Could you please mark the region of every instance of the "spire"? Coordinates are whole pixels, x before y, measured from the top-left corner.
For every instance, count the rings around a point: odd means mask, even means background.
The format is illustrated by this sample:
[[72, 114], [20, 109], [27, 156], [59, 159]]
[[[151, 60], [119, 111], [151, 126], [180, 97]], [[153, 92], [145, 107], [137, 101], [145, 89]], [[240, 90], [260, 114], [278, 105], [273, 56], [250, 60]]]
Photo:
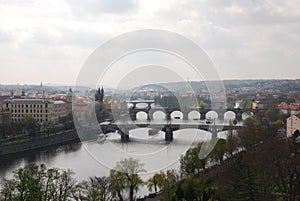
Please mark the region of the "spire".
[[101, 94], [104, 95], [104, 90], [102, 85], [101, 92]]

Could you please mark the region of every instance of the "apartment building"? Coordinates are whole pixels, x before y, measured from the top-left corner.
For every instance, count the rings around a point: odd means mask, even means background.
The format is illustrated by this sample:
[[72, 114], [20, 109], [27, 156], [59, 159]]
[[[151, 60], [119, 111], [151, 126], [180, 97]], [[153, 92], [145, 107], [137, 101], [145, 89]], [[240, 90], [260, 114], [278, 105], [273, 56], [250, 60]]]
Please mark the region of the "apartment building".
[[3, 104], [3, 108], [9, 110], [11, 114], [11, 121], [14, 122], [23, 122], [24, 116], [28, 114], [32, 116], [36, 121], [37, 123], [48, 122], [58, 122], [60, 118], [65, 117], [67, 116], [66, 105], [65, 101], [57, 100], [59, 101], [40, 99], [8, 99], [10, 100], [5, 100]]
[[291, 137], [297, 129], [298, 130], [300, 131], [300, 116], [299, 114], [297, 115], [293, 115], [287, 119], [287, 137]]

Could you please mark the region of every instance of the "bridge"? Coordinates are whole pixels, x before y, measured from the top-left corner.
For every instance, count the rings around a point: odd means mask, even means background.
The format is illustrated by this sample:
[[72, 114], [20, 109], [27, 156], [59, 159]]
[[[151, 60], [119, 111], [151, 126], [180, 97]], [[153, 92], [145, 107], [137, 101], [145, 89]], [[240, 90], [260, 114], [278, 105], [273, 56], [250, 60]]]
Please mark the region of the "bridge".
[[224, 116], [230, 112], [234, 113], [235, 117], [235, 119], [239, 122], [243, 120], [243, 114], [252, 114], [252, 115], [265, 112], [265, 109], [251, 109], [229, 108], [225, 109], [221, 108], [217, 109], [201, 108], [170, 108], [156, 107], [152, 107], [149, 103], [148, 107], [144, 108], [137, 108], [136, 105], [133, 107], [126, 109], [113, 109], [109, 111], [113, 112], [114, 116], [121, 116], [121, 113], [124, 113], [124, 111], [128, 111], [130, 118], [133, 122], [137, 120], [137, 114], [141, 112], [145, 113], [147, 115], [147, 119], [149, 120], [153, 120], [154, 118], [154, 113], [158, 112], [159, 111], [163, 112], [165, 115], [165, 120], [171, 120], [171, 117], [172, 113], [177, 111], [181, 112], [182, 116], [183, 116], [182, 120], [189, 120], [189, 116], [192, 112], [196, 112], [198, 115], [198, 119], [200, 120], [204, 120], [206, 119], [206, 115], [210, 112], [216, 112], [219, 120], [224, 120]]
[[[243, 120], [243, 114], [252, 115], [265, 112], [265, 109], [248, 109], [232, 108], [230, 109], [221, 107], [212, 109], [203, 107], [191, 108], [183, 107], [185, 108], [171, 108], [155, 106], [155, 100], [131, 100], [126, 103], [131, 104], [131, 108], [115, 109], [110, 110], [113, 114], [113, 116], [121, 119], [115, 119], [116, 123], [111, 123], [107, 125], [101, 125], [102, 132], [106, 133], [113, 130], [118, 130], [121, 135], [121, 141], [125, 142], [129, 141], [129, 130], [141, 127], [146, 127], [154, 129], [158, 129], [165, 132], [165, 141], [173, 141], [173, 131], [180, 129], [191, 128], [209, 131], [212, 133], [212, 137], [217, 137], [217, 132], [227, 130], [235, 130], [240, 129], [243, 125], [238, 123]], [[165, 117], [159, 122], [154, 122], [154, 114], [157, 112], [162, 112]], [[144, 123], [137, 121], [137, 114], [141, 112], [147, 115], [147, 117]], [[234, 118], [229, 118], [234, 122], [232, 126], [229, 122], [225, 123], [224, 118], [229, 112], [233, 114]], [[210, 112], [214, 112], [217, 117], [213, 118], [213, 122], [208, 122], [207, 115]], [[174, 112], [181, 112], [181, 117], [177, 116], [172, 118]], [[147, 107], [138, 108], [137, 105], [142, 103], [147, 105]], [[198, 116], [191, 119], [190, 116], [191, 112]], [[125, 118], [127, 114], [128, 118]], [[192, 122], [188, 120], [193, 120]]]
[[207, 122], [199, 121], [195, 122], [179, 121], [168, 121], [156, 122], [146, 121], [138, 122], [129, 121], [125, 122], [120, 122], [114, 123], [100, 124], [101, 130], [102, 128], [103, 133], [107, 133], [113, 131], [118, 130], [121, 136], [121, 142], [129, 142], [129, 130], [146, 127], [149, 128], [159, 130], [165, 132], [165, 141], [169, 142], [173, 140], [173, 131], [181, 129], [198, 129], [208, 131], [212, 133], [212, 138], [216, 138], [218, 132], [222, 131], [231, 130], [240, 130], [243, 126], [242, 124], [232, 125], [227, 124], [223, 122]]
[[[116, 109], [110, 109], [114, 116], [121, 117], [123, 113], [127, 113], [132, 121], [137, 121], [137, 114], [141, 112], [146, 114], [148, 120], [154, 120], [154, 113], [161, 111], [165, 116], [165, 120], [171, 120], [172, 113], [179, 111], [182, 115], [182, 120], [189, 120], [189, 115], [193, 112], [199, 115], [198, 116], [197, 119], [202, 120], [206, 119], [207, 114], [210, 112], [216, 112], [218, 120], [224, 120], [225, 115], [230, 112], [234, 114], [235, 118], [234, 119], [239, 122], [243, 120], [243, 114], [249, 114], [254, 115], [263, 113], [267, 110], [263, 109], [252, 109], [230, 108], [221, 107], [217, 108], [211, 108], [197, 107], [191, 108], [187, 107], [171, 108], [167, 107], [155, 106], [155, 100], [143, 100], [137, 99], [139, 100], [133, 100], [125, 101], [132, 106], [128, 108]], [[145, 104], [148, 106], [140, 108], [136, 106], [139, 104]]]

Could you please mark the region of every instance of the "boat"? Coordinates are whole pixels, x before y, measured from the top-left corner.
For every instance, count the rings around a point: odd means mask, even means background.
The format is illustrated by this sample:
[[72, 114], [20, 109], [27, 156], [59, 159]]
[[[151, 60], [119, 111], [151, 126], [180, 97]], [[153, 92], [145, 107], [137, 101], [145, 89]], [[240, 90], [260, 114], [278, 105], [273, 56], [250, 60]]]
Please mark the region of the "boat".
[[152, 128], [148, 130], [148, 135], [151, 136], [158, 134], [159, 130], [160, 129], [154, 129]]
[[97, 139], [97, 143], [101, 143], [105, 141], [106, 137], [105, 134], [102, 133], [98, 135]]

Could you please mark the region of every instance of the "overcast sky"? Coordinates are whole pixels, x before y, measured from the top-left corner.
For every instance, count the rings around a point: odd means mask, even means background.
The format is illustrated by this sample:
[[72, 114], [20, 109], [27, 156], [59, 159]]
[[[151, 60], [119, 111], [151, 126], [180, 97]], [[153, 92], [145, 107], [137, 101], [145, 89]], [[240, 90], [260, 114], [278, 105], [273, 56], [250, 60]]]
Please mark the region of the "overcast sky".
[[41, 82], [56, 84], [73, 84], [85, 60], [96, 48], [106, 41], [123, 33], [140, 29], [161, 29], [175, 32], [193, 40], [206, 51], [215, 63], [222, 79], [267, 78], [300, 78], [300, 0], [289, 1], [275, 0], [239, 0], [235, 1], [213, 0], [96, 0], [53, 0], [49, 1], [21, 0], [0, 0], [0, 63], [1, 67], [0, 84], [37, 84]]

